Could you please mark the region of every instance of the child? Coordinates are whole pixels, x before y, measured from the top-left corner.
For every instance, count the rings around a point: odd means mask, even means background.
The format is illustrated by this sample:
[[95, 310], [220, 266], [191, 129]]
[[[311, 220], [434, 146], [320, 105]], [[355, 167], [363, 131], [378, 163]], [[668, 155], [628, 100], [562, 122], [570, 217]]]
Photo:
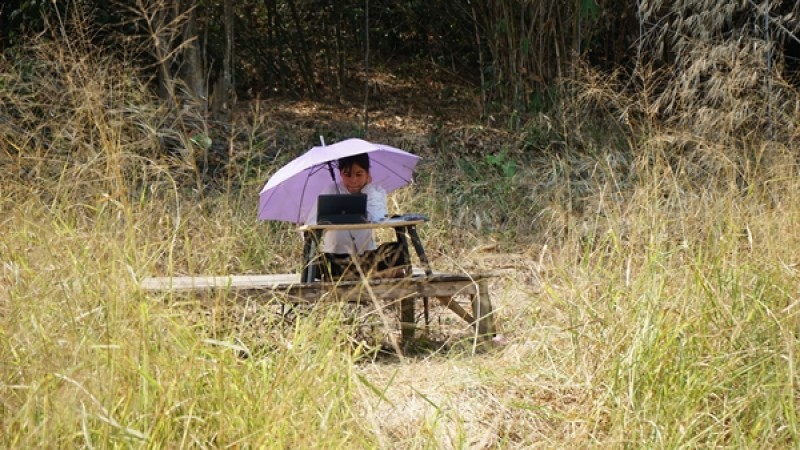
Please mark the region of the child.
[[[357, 256], [363, 273], [379, 272], [377, 276], [404, 276], [407, 264], [403, 249], [395, 242], [376, 246], [372, 230], [367, 229], [357, 230], [329, 230], [324, 233], [322, 247], [326, 269], [322, 271], [323, 276], [328, 274], [337, 278], [344, 276], [350, 278], [359, 273], [353, 265], [353, 256]], [[385, 219], [387, 215], [387, 194], [381, 187], [373, 184], [370, 174], [370, 160], [368, 154], [362, 153], [337, 160], [341, 182], [332, 184], [320, 194], [334, 194], [338, 193], [367, 194], [367, 219], [372, 222], [377, 222]], [[316, 207], [313, 207], [306, 223], [312, 224], [316, 223]]]

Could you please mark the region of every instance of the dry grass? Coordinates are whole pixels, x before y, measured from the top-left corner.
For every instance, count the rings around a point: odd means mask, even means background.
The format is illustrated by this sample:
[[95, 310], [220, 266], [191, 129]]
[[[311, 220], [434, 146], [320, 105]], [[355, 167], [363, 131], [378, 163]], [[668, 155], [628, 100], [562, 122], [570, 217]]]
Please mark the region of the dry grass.
[[[210, 170], [192, 134], [206, 128], [202, 118], [161, 107], [119, 60], [80, 48], [39, 43], [23, 60], [1, 62], [0, 95], [0, 230], [0, 403], [3, 447], [358, 447], [399, 448], [644, 447], [791, 447], [798, 441], [797, 390], [798, 271], [800, 202], [793, 89], [776, 80], [772, 92], [753, 89], [722, 98], [720, 109], [707, 112], [686, 100], [664, 120], [655, 100], [683, 81], [654, 74], [637, 90], [624, 90], [611, 79], [587, 72], [567, 89], [561, 110], [534, 118], [516, 134], [465, 122], [436, 129], [428, 116], [409, 113], [392, 128], [394, 110], [375, 118], [382, 125], [371, 138], [411, 148], [425, 157], [417, 184], [392, 196], [395, 209], [427, 212], [433, 220], [421, 231], [437, 269], [494, 270], [502, 274], [492, 283], [492, 297], [507, 346], [476, 356], [455, 322], [435, 321], [432, 340], [446, 341], [400, 360], [384, 356], [361, 339], [347, 308], [318, 308], [287, 324], [273, 311], [278, 299], [249, 297], [144, 295], [136, 281], [147, 275], [286, 272], [294, 270], [300, 246], [292, 227], [255, 221], [257, 194], [269, 173], [317, 139], [320, 123], [335, 137], [352, 130], [351, 111], [329, 111], [325, 105], [256, 103], [241, 111], [230, 132], [226, 156], [218, 171]], [[770, 103], [775, 139], [767, 140], [762, 122], [740, 112]], [[715, 79], [723, 93], [748, 79], [746, 63]], [[668, 89], [650, 92], [649, 80]]]

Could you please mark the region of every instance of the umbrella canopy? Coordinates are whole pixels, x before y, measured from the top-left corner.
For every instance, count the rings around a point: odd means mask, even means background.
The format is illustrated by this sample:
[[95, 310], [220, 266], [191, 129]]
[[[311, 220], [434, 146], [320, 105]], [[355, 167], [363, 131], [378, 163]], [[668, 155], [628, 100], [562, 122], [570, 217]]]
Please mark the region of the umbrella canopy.
[[390, 192], [410, 183], [415, 166], [419, 160], [418, 156], [387, 145], [373, 143], [360, 139], [352, 138], [327, 146], [316, 146], [287, 164], [272, 175], [260, 193], [258, 220], [274, 220], [291, 222], [299, 224], [304, 222], [320, 193], [334, 182], [340, 182], [338, 170], [332, 170], [337, 159], [362, 153], [368, 153], [370, 158], [370, 174], [374, 184]]

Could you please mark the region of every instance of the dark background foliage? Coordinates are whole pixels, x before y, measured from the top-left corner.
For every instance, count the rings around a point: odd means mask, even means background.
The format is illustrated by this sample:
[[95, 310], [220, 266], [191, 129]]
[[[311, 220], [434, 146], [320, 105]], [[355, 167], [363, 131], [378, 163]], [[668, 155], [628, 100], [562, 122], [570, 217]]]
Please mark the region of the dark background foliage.
[[704, 2], [634, 2], [622, 0], [476, 0], [455, 2], [446, 0], [213, 0], [205, 1], [175, 0], [72, 0], [60, 2], [29, 0], [5, 0], [0, 7], [0, 51], [11, 55], [28, 37], [71, 24], [76, 14], [89, 20], [94, 45], [112, 51], [130, 53], [144, 73], [151, 73], [163, 97], [169, 95], [168, 80], [185, 80], [188, 91], [218, 112], [235, 99], [276, 96], [358, 101], [352, 97], [374, 66], [425, 78], [425, 67], [432, 65], [479, 89], [483, 114], [513, 113], [522, 114], [543, 109], [557, 94], [557, 81], [570, 75], [579, 60], [607, 72], [622, 69], [630, 77], [643, 65], [665, 67], [687, 63], [686, 41], [724, 41], [752, 35], [769, 42], [775, 64], [787, 79], [794, 77], [800, 45], [796, 2], [722, 1], [703, 9]]

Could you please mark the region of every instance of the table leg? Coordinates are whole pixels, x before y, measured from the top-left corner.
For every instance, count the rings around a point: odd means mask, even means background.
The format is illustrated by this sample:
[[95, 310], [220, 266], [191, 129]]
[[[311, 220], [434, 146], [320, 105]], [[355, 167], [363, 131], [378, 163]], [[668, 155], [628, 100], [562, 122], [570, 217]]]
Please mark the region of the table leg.
[[472, 297], [472, 308], [473, 316], [476, 322], [476, 330], [480, 339], [485, 339], [494, 337], [496, 333], [495, 320], [492, 305], [489, 296], [488, 282], [485, 278], [478, 281], [478, 293]]
[[415, 250], [420, 260], [423, 265], [426, 275], [430, 276], [433, 274], [431, 266], [429, 261], [426, 255], [420, 239], [417, 233], [416, 228], [414, 225], [407, 227], [407, 231], [410, 237]]
[[305, 238], [303, 252], [303, 266], [301, 274], [301, 283], [310, 283], [314, 281], [317, 275], [316, 270], [315, 256], [316, 256], [320, 232], [316, 231], [304, 232]]
[[399, 242], [403, 253], [403, 257], [405, 261], [407, 261], [410, 266], [411, 262], [410, 253], [408, 247], [408, 239], [406, 229], [406, 227], [399, 227], [394, 229], [395, 231], [397, 242]]

